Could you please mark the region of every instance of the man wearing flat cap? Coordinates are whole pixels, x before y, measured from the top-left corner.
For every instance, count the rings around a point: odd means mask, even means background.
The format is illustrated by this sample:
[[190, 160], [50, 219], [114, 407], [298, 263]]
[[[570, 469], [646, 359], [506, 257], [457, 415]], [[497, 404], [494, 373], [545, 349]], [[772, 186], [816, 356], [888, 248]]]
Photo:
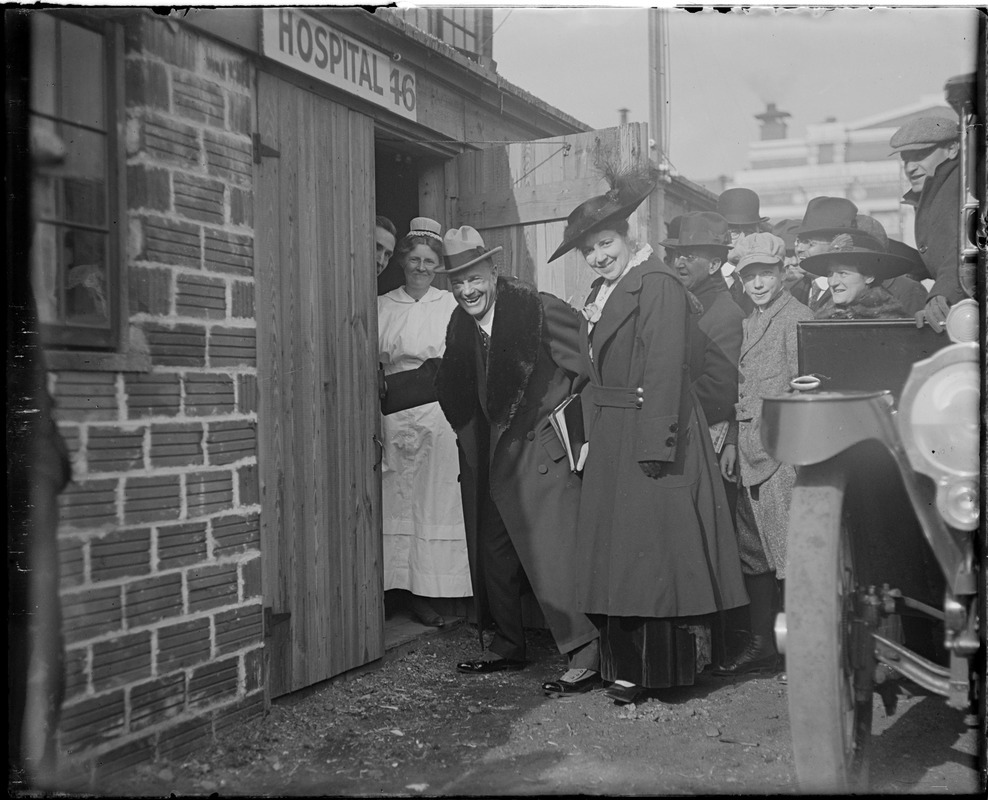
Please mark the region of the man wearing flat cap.
[[795, 479], [795, 468], [772, 458], [761, 441], [762, 398], [788, 393], [790, 380], [798, 376], [797, 323], [813, 318], [812, 311], [794, 299], [783, 286], [785, 241], [773, 234], [759, 231], [738, 241], [738, 273], [756, 308], [743, 322], [743, 337], [739, 367], [739, 397], [734, 417], [720, 460], [723, 479], [738, 482], [738, 497], [735, 521], [745, 587], [749, 596], [750, 637], [740, 654], [713, 671], [717, 675], [730, 677], [761, 672], [776, 672], [780, 665], [772, 628], [784, 592], [790, 500]]
[[928, 277], [934, 280], [924, 311], [924, 319], [937, 333], [941, 331], [950, 306], [966, 297], [958, 275], [960, 245], [958, 221], [960, 197], [959, 148], [959, 132], [957, 122], [951, 118], [930, 116], [913, 119], [901, 127], [890, 139], [891, 150], [902, 159], [904, 173], [910, 184], [910, 189], [901, 201], [915, 207], [915, 237], [918, 250], [926, 267]]
[[492, 256], [502, 248], [487, 249], [477, 230], [467, 226], [447, 231], [444, 240], [444, 267], [436, 271], [448, 276], [457, 305], [448, 324], [445, 351], [435, 381], [437, 400], [458, 438], [461, 490], [472, 579], [481, 632], [490, 621], [496, 630], [489, 648], [494, 657], [460, 662], [457, 671], [474, 675], [524, 668], [526, 654], [521, 595], [526, 582], [531, 586], [560, 652], [568, 655], [570, 668], [560, 679], [542, 685], [546, 695], [558, 696], [589, 691], [599, 680], [598, 632], [585, 615], [576, 610], [575, 535], [582, 478], [571, 472], [563, 448], [547, 415], [586, 382], [580, 348], [578, 312], [561, 300], [514, 279], [499, 276]]

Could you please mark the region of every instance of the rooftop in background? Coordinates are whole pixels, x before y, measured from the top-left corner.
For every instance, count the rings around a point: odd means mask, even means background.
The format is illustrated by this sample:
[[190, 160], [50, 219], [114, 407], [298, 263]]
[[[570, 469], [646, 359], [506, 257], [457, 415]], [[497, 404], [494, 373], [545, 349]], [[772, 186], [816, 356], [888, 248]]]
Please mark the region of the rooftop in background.
[[[956, 114], [946, 103], [941, 93], [921, 96], [914, 102], [849, 122], [832, 119], [806, 126], [805, 136], [798, 138], [786, 138], [784, 119], [788, 114], [769, 102], [766, 111], [753, 116], [761, 121], [761, 138], [748, 144], [749, 168], [738, 172], [721, 187], [740, 186], [750, 188], [759, 194], [762, 213], [776, 220], [784, 218], [801, 219], [810, 198], [823, 195], [844, 197], [853, 201], [862, 213], [877, 217], [891, 237], [912, 243], [912, 209], [900, 204], [900, 197], [910, 188], [903, 175], [900, 159], [892, 154], [888, 141], [896, 130], [910, 120], [925, 116], [944, 116], [956, 119]], [[708, 188], [719, 188], [707, 181]]]

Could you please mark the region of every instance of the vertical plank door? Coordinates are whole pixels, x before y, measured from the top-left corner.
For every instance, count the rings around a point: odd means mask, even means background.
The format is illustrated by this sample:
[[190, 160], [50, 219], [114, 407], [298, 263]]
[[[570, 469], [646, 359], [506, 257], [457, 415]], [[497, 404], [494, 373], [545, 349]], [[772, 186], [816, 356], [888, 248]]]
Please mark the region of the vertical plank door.
[[[647, 124], [635, 123], [602, 130], [497, 146], [456, 156], [444, 172], [446, 199], [445, 209], [453, 226], [470, 225], [479, 230], [488, 247], [502, 245], [504, 272], [526, 280], [578, 307], [582, 306], [595, 275], [574, 250], [549, 265], [548, 258], [563, 239], [566, 218], [578, 204], [609, 189], [600, 169], [606, 162], [622, 169], [648, 163]], [[663, 187], [662, 183], [632, 217], [631, 234], [655, 247], [665, 230], [662, 225]]]
[[260, 163], [256, 166], [255, 243], [259, 402], [258, 410], [262, 569], [269, 693], [272, 698], [305, 687], [383, 656], [383, 605], [378, 434], [376, 296], [372, 230], [374, 209], [373, 121], [369, 118], [262, 72], [258, 76], [258, 122]]

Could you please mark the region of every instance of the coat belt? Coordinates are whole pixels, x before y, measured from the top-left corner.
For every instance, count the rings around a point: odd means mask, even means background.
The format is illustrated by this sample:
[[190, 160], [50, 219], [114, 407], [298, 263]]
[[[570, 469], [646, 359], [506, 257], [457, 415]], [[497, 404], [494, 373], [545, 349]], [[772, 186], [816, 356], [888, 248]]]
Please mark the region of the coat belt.
[[592, 384], [585, 389], [585, 397], [596, 406], [639, 409], [643, 406], [644, 392], [642, 387], [633, 388], [617, 387], [608, 387]]

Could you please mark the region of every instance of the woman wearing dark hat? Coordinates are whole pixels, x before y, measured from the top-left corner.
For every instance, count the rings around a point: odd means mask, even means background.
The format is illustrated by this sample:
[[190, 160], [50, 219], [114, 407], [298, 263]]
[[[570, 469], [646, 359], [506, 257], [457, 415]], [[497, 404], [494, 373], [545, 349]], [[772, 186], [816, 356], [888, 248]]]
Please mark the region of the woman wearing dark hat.
[[922, 272], [924, 266], [919, 252], [908, 245], [889, 238], [883, 225], [874, 217], [858, 213], [856, 217], [856, 227], [875, 238], [886, 252], [904, 258], [910, 262], [910, 268], [906, 273], [898, 274], [881, 282], [881, 286], [890, 292], [908, 317], [915, 317], [916, 313], [924, 309], [928, 298], [928, 292], [920, 281], [924, 276]]
[[806, 272], [827, 278], [832, 297], [830, 301], [815, 311], [816, 319], [883, 319], [911, 317], [893, 295], [881, 282], [910, 271], [912, 265], [909, 259], [884, 251], [872, 236], [858, 233], [841, 233], [833, 239], [828, 252], [806, 258], [801, 265]]
[[690, 388], [689, 341], [695, 333], [698, 309], [675, 273], [629, 234], [629, 217], [656, 185], [651, 175], [609, 176], [611, 191], [582, 203], [568, 217], [563, 241], [550, 261], [577, 247], [599, 278], [593, 283], [581, 328], [584, 356], [591, 383], [582, 394], [590, 444], [584, 471], [577, 536], [578, 580], [583, 608], [600, 631], [601, 675], [612, 683], [605, 692], [619, 704], [631, 703], [646, 690], [693, 684], [695, 676], [710, 660], [710, 619], [714, 612], [746, 604], [735, 538], [705, 419]]

